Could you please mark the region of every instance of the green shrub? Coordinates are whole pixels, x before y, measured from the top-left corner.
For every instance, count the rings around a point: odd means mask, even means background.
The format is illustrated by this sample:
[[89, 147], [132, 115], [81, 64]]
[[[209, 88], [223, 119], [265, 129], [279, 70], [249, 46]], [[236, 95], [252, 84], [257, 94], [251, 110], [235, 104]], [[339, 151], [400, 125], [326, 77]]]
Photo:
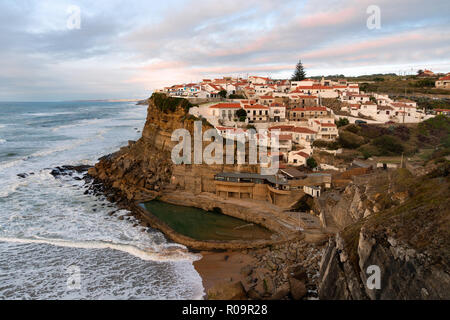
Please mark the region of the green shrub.
[[243, 109], [239, 109], [236, 113], [236, 115], [239, 119], [240, 122], [245, 122], [245, 121], [247, 117], [247, 112]]
[[384, 135], [382, 136], [377, 138], [373, 140], [372, 144], [378, 148], [381, 152], [381, 155], [400, 155], [404, 150], [404, 148], [398, 138], [392, 136]]
[[347, 131], [357, 134], [361, 131], [361, 129], [358, 125], [352, 124], [348, 126], [344, 129]]
[[338, 128], [349, 124], [349, 120], [346, 118], [344, 118], [340, 117], [339, 120], [335, 121], [336, 124]]
[[238, 94], [231, 94], [230, 96], [229, 94], [229, 99], [244, 99], [246, 98], [242, 95]]
[[150, 99], [154, 104], [157, 108], [166, 113], [172, 112], [176, 112], [177, 107], [180, 107], [187, 111], [193, 106], [189, 101], [183, 98], [176, 98], [170, 97], [163, 93], [153, 93]]
[[364, 144], [365, 139], [362, 137], [351, 132], [347, 131], [343, 131], [339, 133], [339, 142], [342, 147], [350, 149], [355, 149], [359, 147]]
[[315, 159], [311, 157], [307, 159], [306, 163], [308, 167], [312, 169], [317, 167], [317, 163]]
[[375, 146], [371, 144], [366, 144], [358, 148], [358, 151], [361, 152], [361, 153], [365, 159], [375, 156], [381, 155], [381, 153], [379, 149]]
[[218, 93], [220, 97], [225, 98], [226, 98], [227, 94], [227, 91], [225, 90], [220, 90], [222, 91], [218, 91], [220, 92]]
[[337, 141], [315, 140], [312, 145], [314, 146], [313, 147], [329, 149], [330, 150], [336, 150], [340, 148], [341, 148], [341, 146], [339, 142]]

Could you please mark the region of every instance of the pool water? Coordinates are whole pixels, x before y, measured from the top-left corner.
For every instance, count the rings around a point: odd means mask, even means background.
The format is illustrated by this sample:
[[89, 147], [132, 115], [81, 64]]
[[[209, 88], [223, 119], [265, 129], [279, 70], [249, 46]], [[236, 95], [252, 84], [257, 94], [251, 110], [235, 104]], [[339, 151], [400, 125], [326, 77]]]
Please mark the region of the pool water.
[[163, 221], [174, 230], [179, 233], [197, 240], [247, 240], [270, 239], [272, 232], [261, 226], [219, 213], [215, 212], [211, 212], [196, 208], [170, 204], [160, 201], [155, 200], [141, 204], [142, 207]]

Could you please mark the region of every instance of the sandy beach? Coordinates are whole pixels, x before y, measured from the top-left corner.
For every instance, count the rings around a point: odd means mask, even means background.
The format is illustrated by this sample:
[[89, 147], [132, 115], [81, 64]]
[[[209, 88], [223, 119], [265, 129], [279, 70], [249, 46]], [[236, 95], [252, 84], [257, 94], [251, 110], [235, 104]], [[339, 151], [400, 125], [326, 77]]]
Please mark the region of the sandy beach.
[[206, 292], [217, 284], [225, 282], [235, 282], [244, 280], [244, 275], [240, 274], [242, 268], [255, 262], [255, 259], [251, 256], [238, 251], [213, 252], [207, 251], [201, 251], [202, 259], [195, 261], [193, 265], [202, 278], [204, 287]]

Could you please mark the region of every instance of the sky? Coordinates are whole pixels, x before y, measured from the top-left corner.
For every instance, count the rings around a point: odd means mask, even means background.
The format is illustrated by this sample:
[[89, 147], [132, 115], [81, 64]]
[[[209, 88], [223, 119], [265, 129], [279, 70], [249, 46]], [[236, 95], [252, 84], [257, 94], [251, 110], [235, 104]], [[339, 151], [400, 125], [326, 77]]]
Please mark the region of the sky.
[[[289, 78], [300, 58], [308, 76], [336, 74], [355, 75], [378, 73], [414, 73], [419, 69], [429, 69], [435, 72], [450, 72], [450, 0], [438, 0], [325, 0], [315, 1], [229, 0], [225, 1], [205, 0], [128, 1], [106, 0], [67, 1], [63, 0], [0, 0], [0, 101], [50, 101], [94, 99], [147, 98], [152, 90], [177, 83], [197, 82], [205, 78], [256, 75], [278, 78]], [[379, 9], [379, 19], [374, 21], [373, 5]]]

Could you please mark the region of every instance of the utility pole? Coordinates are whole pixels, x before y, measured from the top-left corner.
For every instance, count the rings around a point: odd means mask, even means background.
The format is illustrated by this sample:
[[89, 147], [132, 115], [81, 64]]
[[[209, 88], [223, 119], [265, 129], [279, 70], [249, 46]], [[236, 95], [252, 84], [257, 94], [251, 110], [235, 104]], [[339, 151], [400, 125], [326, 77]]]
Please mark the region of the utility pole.
[[[405, 122], [405, 112], [406, 112], [405, 108], [405, 104], [404, 103], [403, 112], [403, 125]], [[406, 85], [405, 87], [405, 100], [406, 98]]]

